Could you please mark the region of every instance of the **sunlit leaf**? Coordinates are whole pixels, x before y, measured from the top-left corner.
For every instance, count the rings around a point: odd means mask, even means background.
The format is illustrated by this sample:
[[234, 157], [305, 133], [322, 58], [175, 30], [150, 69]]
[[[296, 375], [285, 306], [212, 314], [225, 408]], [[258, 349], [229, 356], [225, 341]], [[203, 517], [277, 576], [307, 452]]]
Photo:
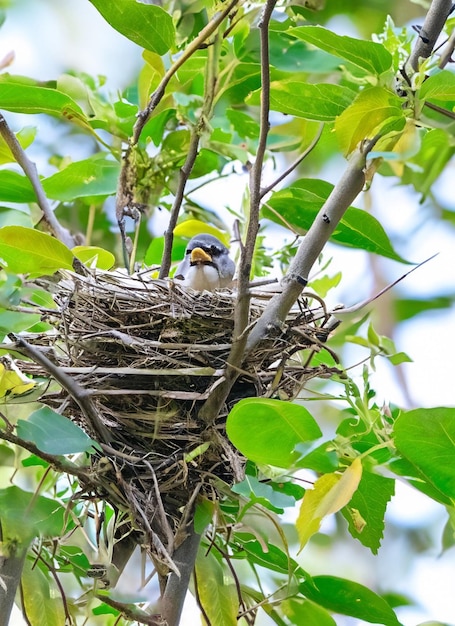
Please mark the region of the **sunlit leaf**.
[[159, 6], [139, 2], [135, 0], [99, 0], [89, 0], [113, 28], [132, 41], [142, 47], [153, 52], [163, 55], [174, 45], [175, 33], [171, 14]]
[[362, 475], [362, 463], [358, 456], [342, 474], [338, 473], [325, 474], [316, 481], [313, 488], [306, 491], [301, 505], [296, 525], [300, 543], [300, 551], [304, 547], [312, 535], [316, 533], [319, 529], [323, 518], [328, 515], [337, 512], [349, 502], [357, 488]]
[[23, 378], [15, 371], [6, 369], [3, 363], [0, 363], [0, 398], [5, 396], [8, 393], [18, 395], [25, 393], [33, 388], [35, 384], [33, 381]]
[[385, 626], [402, 626], [388, 603], [382, 598], [366, 587], [358, 583], [333, 576], [315, 576], [310, 581], [306, 581], [300, 584], [299, 589], [304, 596], [318, 604], [333, 612], [351, 616], [375, 624], [381, 624]]
[[[275, 111], [304, 118], [310, 120], [332, 122], [352, 103], [355, 97], [355, 92], [348, 88], [340, 85], [323, 83], [319, 84], [306, 83], [302, 81], [295, 81], [291, 80], [272, 82], [271, 87], [270, 106]], [[246, 100], [250, 104], [259, 104], [259, 91]]]
[[291, 624], [301, 624], [307, 626], [336, 626], [336, 622], [324, 608], [308, 600], [302, 599], [292, 598], [284, 601], [282, 604], [283, 613], [292, 620]]
[[225, 245], [229, 245], [230, 236], [211, 225], [196, 219], [189, 219], [179, 223], [174, 230], [174, 236], [183, 237], [190, 239], [195, 236], [204, 233], [210, 234], [221, 240]]
[[340, 114], [335, 123], [336, 134], [343, 152], [348, 155], [365, 139], [370, 139], [380, 133], [384, 134], [393, 131], [401, 131], [405, 126], [406, 120], [402, 106], [402, 100], [389, 90], [381, 87], [371, 87], [360, 92], [352, 104]]
[[81, 261], [88, 266], [92, 267], [93, 266], [101, 269], [108, 270], [112, 268], [115, 263], [115, 256], [109, 251], [99, 247], [93, 246], [77, 246], [72, 249], [73, 254]]
[[17, 113], [25, 113], [29, 114], [44, 113], [54, 116], [64, 118], [70, 121], [78, 122], [83, 125], [88, 124], [87, 118], [78, 104], [68, 95], [55, 89], [40, 86], [32, 81], [26, 83], [17, 78], [5, 74], [0, 77], [0, 108]]
[[369, 41], [365, 41], [347, 36], [341, 36], [320, 26], [312, 26], [308, 25], [294, 28], [289, 32], [293, 35], [329, 53], [346, 60], [368, 73], [375, 75], [379, 75], [387, 71], [392, 67], [392, 56], [385, 47], [381, 44]]
[[452, 71], [447, 70], [443, 70], [428, 77], [423, 83], [419, 93], [420, 98], [425, 99], [429, 99], [439, 101], [447, 101], [445, 100], [454, 101], [455, 99], [455, 76]]
[[404, 412], [399, 416], [394, 425], [395, 444], [400, 453], [415, 466], [421, 475], [432, 485], [455, 501], [455, 465], [453, 461], [455, 454], [455, 408], [443, 407], [420, 409]]
[[[26, 149], [33, 141], [36, 135], [36, 127], [28, 126], [22, 129], [16, 133], [16, 137], [19, 143], [23, 149]], [[11, 163], [15, 160], [10, 149], [2, 137], [0, 137], [0, 164]]]
[[120, 171], [120, 166], [118, 162], [109, 159], [100, 153], [90, 158], [70, 164], [62, 170], [42, 180], [43, 187], [48, 197], [54, 199], [62, 201], [71, 201], [77, 198], [87, 197], [106, 196], [115, 194], [118, 184], [118, 179]]
[[9, 271], [16, 273], [33, 273], [34, 275], [51, 274], [60, 269], [72, 269], [73, 255], [65, 245], [53, 237], [45, 233], [20, 226], [6, 226], [0, 229], [0, 263], [5, 264]]
[[257, 463], [287, 468], [292, 466], [298, 459], [299, 453], [295, 451], [296, 445], [302, 442], [314, 440], [322, 436], [322, 432], [314, 419], [305, 407], [293, 403], [271, 399], [247, 398], [239, 401], [233, 408], [227, 418], [227, 434], [234, 445], [249, 459]]
[[39, 449], [50, 454], [62, 455], [90, 451], [96, 443], [78, 426], [67, 418], [57, 413], [48, 407], [42, 407], [31, 414], [27, 420], [19, 420], [17, 424], [17, 430], [18, 436], [25, 440], [33, 442]]

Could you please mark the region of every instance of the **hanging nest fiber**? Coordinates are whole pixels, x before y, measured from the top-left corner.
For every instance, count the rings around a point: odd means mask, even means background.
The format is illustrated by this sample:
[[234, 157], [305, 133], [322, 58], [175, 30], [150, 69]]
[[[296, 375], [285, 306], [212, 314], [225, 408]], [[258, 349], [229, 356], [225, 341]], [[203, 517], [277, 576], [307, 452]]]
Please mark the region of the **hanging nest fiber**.
[[[304, 294], [287, 318], [286, 326], [275, 329], [247, 356], [240, 375], [220, 413], [210, 424], [198, 418], [199, 410], [214, 388], [224, 380], [226, 363], [232, 342], [236, 293], [227, 290], [210, 293], [187, 289], [170, 280], [155, 280], [138, 276], [128, 277], [116, 272], [90, 272], [83, 275], [67, 272], [58, 283], [48, 281], [39, 283], [54, 294], [56, 311], [45, 310], [45, 319], [52, 324], [54, 331], [27, 338], [34, 351], [45, 355], [60, 374], [60, 379], [42, 364], [22, 362], [20, 367], [29, 373], [53, 375], [63, 387], [58, 391], [49, 389], [41, 399], [74, 421], [101, 444], [104, 454], [93, 455], [88, 492], [109, 501], [117, 510], [128, 512], [132, 526], [157, 562], [173, 570], [169, 558], [184, 536], [183, 530], [197, 494], [215, 495], [220, 481], [229, 485], [242, 478], [244, 460], [228, 441], [225, 432], [226, 417], [233, 404], [243, 397], [275, 397], [290, 400], [310, 377], [331, 375], [332, 371], [321, 364], [315, 367], [291, 356], [303, 350], [309, 355], [320, 350], [327, 335], [324, 325], [328, 318], [323, 302], [314, 295]], [[267, 306], [270, 294], [254, 294], [250, 306], [250, 324], [254, 324]], [[317, 306], [317, 315], [308, 307]]]

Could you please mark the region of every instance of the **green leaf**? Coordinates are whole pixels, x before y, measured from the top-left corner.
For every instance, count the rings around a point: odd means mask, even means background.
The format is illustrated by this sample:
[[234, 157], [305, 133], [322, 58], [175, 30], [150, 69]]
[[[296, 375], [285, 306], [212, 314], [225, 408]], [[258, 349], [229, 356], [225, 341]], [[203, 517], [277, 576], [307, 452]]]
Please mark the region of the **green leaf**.
[[291, 29], [289, 33], [327, 52], [350, 62], [367, 73], [375, 75], [380, 75], [392, 68], [392, 56], [382, 44], [357, 39], [347, 36], [341, 36], [320, 26], [302, 26]]
[[29, 179], [25, 176], [13, 171], [5, 170], [0, 170], [0, 201], [10, 202], [25, 203], [36, 202], [36, 197]]
[[0, 263], [5, 264], [9, 271], [16, 273], [30, 273], [34, 275], [39, 275], [53, 273], [59, 269], [72, 269], [73, 255], [69, 249], [58, 240], [47, 234], [20, 226], [6, 226], [0, 229]]
[[344, 153], [349, 154], [356, 148], [358, 144], [367, 138], [372, 138], [379, 133], [384, 134], [393, 131], [397, 132], [403, 130], [406, 120], [402, 106], [402, 99], [387, 89], [378, 86], [362, 90], [354, 101], [336, 120], [335, 127], [337, 138]]
[[115, 257], [111, 252], [99, 247], [91, 246], [77, 246], [71, 249], [73, 253], [82, 263], [91, 267], [93, 266], [105, 270], [111, 269], [115, 263]]
[[[268, 483], [260, 481], [254, 476], [247, 475], [243, 481], [232, 486], [232, 492], [242, 495], [246, 498], [254, 502], [260, 503], [269, 508], [282, 513], [284, 508], [294, 506], [296, 501], [296, 498], [280, 489], [278, 485], [272, 482]], [[299, 495], [302, 497], [303, 493]]]
[[66, 509], [54, 499], [50, 499], [27, 492], [15, 486], [0, 490], [0, 516], [2, 525], [3, 541], [16, 537], [25, 542], [38, 535], [51, 536], [60, 536], [64, 527], [66, 515]]
[[296, 561], [291, 558], [282, 550], [269, 542], [266, 546], [255, 540], [245, 540], [242, 533], [236, 533], [235, 538], [237, 544], [241, 545], [243, 551], [238, 554], [234, 553], [233, 558], [244, 558], [243, 552], [245, 552], [249, 561], [254, 564], [269, 570], [287, 575], [292, 573], [300, 578], [306, 578], [306, 573], [300, 567]]
[[239, 606], [239, 602], [233, 578], [213, 554], [213, 551], [206, 551], [206, 549], [200, 549], [196, 560], [195, 569], [195, 574], [197, 578], [198, 598], [208, 618], [210, 624], [217, 624], [225, 626], [237, 626], [237, 615]]
[[342, 473], [325, 474], [316, 481], [313, 489], [306, 490], [300, 509], [296, 525], [300, 543], [301, 551], [312, 535], [318, 531], [323, 518], [338, 511], [349, 502], [357, 488], [362, 475], [362, 465], [360, 457], [356, 457], [349, 467]]
[[395, 480], [364, 471], [359, 484], [348, 505], [342, 509], [342, 513], [348, 522], [349, 530], [352, 536], [357, 539], [365, 546], [371, 549], [373, 554], [377, 554], [383, 536], [384, 524], [384, 518], [387, 504], [394, 494]]
[[33, 313], [29, 313], [14, 311], [0, 311], [0, 332], [5, 334], [10, 333], [18, 333], [29, 329], [39, 322], [41, 318], [41, 315]]
[[293, 465], [300, 455], [295, 451], [295, 446], [299, 443], [316, 439], [322, 436], [322, 432], [314, 419], [305, 407], [300, 405], [282, 401], [270, 399], [247, 398], [239, 401], [233, 408], [227, 418], [227, 434], [234, 445], [249, 459], [258, 464], [267, 464], [287, 468]]
[[[16, 133], [16, 137], [19, 143], [23, 149], [26, 149], [33, 141], [36, 135], [36, 127], [28, 126], [22, 129]], [[10, 163], [15, 161], [15, 160], [10, 149], [7, 145], [2, 137], [0, 137], [0, 164]]]
[[21, 585], [23, 602], [28, 621], [35, 626], [59, 626], [65, 622], [65, 612], [62, 598], [56, 587], [56, 584], [50, 578], [46, 577], [42, 570], [30, 561], [26, 560], [21, 576]]
[[[271, 85], [270, 107], [274, 110], [286, 114], [292, 115], [315, 121], [332, 122], [353, 102], [356, 93], [346, 87], [334, 84], [311, 84], [291, 79], [287, 81], [274, 81]], [[259, 92], [255, 92], [247, 100], [247, 104], [259, 104]]]
[[46, 178], [41, 182], [48, 198], [64, 201], [72, 201], [76, 198], [104, 196], [116, 194], [120, 169], [118, 162], [109, 159], [103, 154], [98, 154], [90, 158], [70, 164], [62, 170]]
[[33, 84], [23, 82], [19, 79], [5, 74], [0, 77], [0, 108], [13, 112], [30, 114], [43, 113], [63, 118], [84, 125], [88, 124], [87, 119], [79, 105], [70, 97], [66, 94], [55, 89], [47, 87], [43, 87]]
[[48, 407], [42, 407], [31, 414], [27, 420], [18, 420], [17, 425], [17, 432], [18, 436], [25, 440], [33, 442], [39, 449], [50, 454], [63, 455], [91, 451], [96, 444], [82, 429], [67, 418], [57, 413]]
[[282, 607], [284, 614], [292, 620], [291, 624], [301, 624], [307, 626], [336, 626], [336, 622], [324, 608], [308, 600], [303, 600], [293, 598], [283, 601]]
[[[300, 179], [284, 190], [273, 193], [271, 198], [262, 209], [263, 216], [275, 222], [285, 226], [290, 225], [301, 234], [305, 234], [312, 224], [321, 208], [333, 189], [333, 185], [325, 181], [316, 179]], [[381, 224], [370, 214], [363, 210], [351, 207], [347, 211], [331, 236], [331, 240], [335, 243], [372, 252], [401, 262], [407, 262], [395, 252]]]
[[394, 612], [385, 600], [366, 587], [358, 583], [333, 576], [315, 576], [310, 581], [306, 581], [300, 584], [299, 589], [304, 596], [331, 611], [350, 616], [372, 623], [387, 626], [402, 626], [398, 620]]
[[171, 14], [158, 6], [142, 3], [135, 0], [99, 0], [89, 0], [103, 17], [113, 28], [132, 41], [142, 47], [153, 52], [163, 55], [175, 44], [175, 32]]
[[455, 408], [437, 407], [438, 408], [418, 409], [402, 413], [396, 421], [394, 426], [395, 444], [399, 452], [418, 469], [419, 473], [432, 485], [455, 502]]
[[419, 92], [419, 97], [425, 100], [430, 99], [438, 101], [455, 101], [455, 75], [450, 70], [443, 70], [433, 75], [428, 77], [424, 82]]

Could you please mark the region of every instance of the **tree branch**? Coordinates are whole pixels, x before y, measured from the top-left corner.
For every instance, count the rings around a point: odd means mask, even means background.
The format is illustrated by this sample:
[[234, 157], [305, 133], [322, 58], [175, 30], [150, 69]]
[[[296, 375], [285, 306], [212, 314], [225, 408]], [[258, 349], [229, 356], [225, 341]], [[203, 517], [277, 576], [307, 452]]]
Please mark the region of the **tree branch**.
[[164, 239], [164, 247], [159, 276], [160, 280], [168, 276], [171, 264], [171, 257], [174, 234], [174, 230], [176, 226], [180, 210], [184, 197], [186, 186], [197, 157], [200, 139], [206, 129], [209, 120], [212, 116], [213, 110], [213, 105], [216, 89], [220, 47], [219, 45], [220, 35], [217, 33], [215, 45], [209, 46], [205, 78], [205, 88], [204, 99], [201, 113], [197, 124], [192, 128], [188, 153], [184, 165], [180, 168], [179, 180], [173, 205], [171, 209], [169, 222], [167, 228]]
[[165, 620], [168, 626], [178, 626], [191, 575], [193, 571], [199, 546], [201, 540], [201, 536], [195, 532], [193, 525], [188, 530], [188, 535], [181, 545], [176, 549], [173, 555], [173, 560], [177, 567], [180, 573], [180, 578], [173, 572], [171, 572], [167, 581], [165, 590], [160, 602], [161, 613]]
[[256, 158], [250, 172], [249, 184], [250, 198], [248, 223], [245, 242], [241, 247], [241, 251], [237, 283], [237, 305], [235, 311], [233, 341], [228, 359], [225, 380], [215, 388], [199, 412], [199, 417], [210, 423], [215, 419], [219, 412], [221, 407], [238, 375], [238, 370], [243, 360], [247, 336], [244, 331], [248, 324], [249, 314], [249, 287], [252, 262], [259, 225], [259, 216], [261, 204], [261, 190], [262, 172], [270, 124], [269, 120], [270, 100], [269, 23], [277, 0], [267, 0], [260, 22], [261, 62], [261, 80], [262, 84], [260, 114], [260, 131]]
[[51, 234], [63, 243], [69, 248], [75, 247], [74, 239], [70, 233], [61, 226], [49, 204], [40, 180], [35, 163], [30, 161], [15, 135], [10, 128], [2, 114], [0, 114], [0, 133], [13, 155], [16, 161], [22, 169], [32, 185], [39, 206], [42, 212], [44, 221]]
[[89, 392], [82, 387], [71, 377], [63, 371], [51, 361], [39, 350], [26, 341], [25, 339], [17, 335], [12, 335], [16, 342], [16, 349], [30, 358], [35, 362], [43, 366], [48, 373], [66, 390], [79, 406], [85, 416], [95, 432], [102, 442], [109, 442], [112, 438], [108, 429], [103, 423], [91, 399]]
[[424, 23], [419, 33], [417, 40], [406, 65], [410, 67], [414, 73], [419, 70], [420, 59], [425, 59], [430, 56], [447, 19], [452, 10], [452, 0], [433, 0], [425, 18]]
[[347, 209], [363, 189], [365, 182], [366, 157], [380, 137], [375, 137], [354, 152], [343, 175], [323, 205], [303, 240], [282, 282], [283, 291], [273, 297], [259, 320], [249, 335], [246, 348], [246, 353], [250, 352], [267, 334], [270, 327], [275, 327], [283, 323], [290, 309], [301, 293], [308, 282], [308, 275], [314, 263], [337, 226]]

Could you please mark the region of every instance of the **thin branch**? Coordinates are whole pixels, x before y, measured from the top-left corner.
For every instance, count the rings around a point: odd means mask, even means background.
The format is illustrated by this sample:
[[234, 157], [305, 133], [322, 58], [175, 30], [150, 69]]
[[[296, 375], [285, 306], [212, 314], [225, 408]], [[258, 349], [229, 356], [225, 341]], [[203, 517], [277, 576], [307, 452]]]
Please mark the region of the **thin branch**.
[[23, 353], [37, 363], [43, 366], [48, 373], [66, 390], [79, 406], [85, 416], [100, 439], [105, 442], [109, 442], [112, 438], [109, 431], [102, 421], [92, 401], [88, 392], [50, 360], [38, 349], [29, 343], [23, 338], [18, 335], [13, 335], [19, 352]]
[[420, 59], [425, 59], [430, 56], [447, 19], [452, 10], [452, 0], [433, 0], [425, 18], [424, 23], [418, 35], [417, 42], [413, 49], [406, 65], [410, 67], [412, 71], [417, 72], [419, 68]]
[[272, 183], [265, 187], [261, 189], [261, 199], [266, 195], [283, 180], [298, 167], [301, 163], [312, 151], [316, 146], [322, 134], [324, 127], [323, 122], [319, 127], [318, 132], [309, 145], [301, 155], [276, 179]]
[[35, 163], [30, 161], [15, 135], [10, 128], [2, 114], [0, 114], [0, 133], [13, 155], [16, 161], [22, 169], [32, 185], [38, 204], [42, 212], [44, 221], [51, 234], [63, 243], [70, 248], [74, 247], [75, 243], [73, 238], [69, 232], [61, 226], [49, 204], [40, 180]]
[[138, 114], [138, 118], [133, 130], [132, 145], [136, 145], [138, 142], [143, 129], [156, 107], [160, 102], [171, 79], [180, 68], [201, 46], [217, 29], [231, 12], [240, 0], [232, 0], [223, 11], [216, 13], [210, 22], [203, 28], [199, 34], [185, 49], [180, 56], [169, 69], [165, 74], [155, 91], [151, 96], [147, 107]]
[[217, 73], [219, 62], [219, 57], [220, 49], [219, 42], [220, 36], [216, 35], [216, 44], [212, 46], [208, 49], [208, 54], [205, 77], [205, 90], [202, 110], [197, 124], [192, 128], [188, 153], [184, 164], [180, 170], [178, 184], [173, 205], [170, 212], [170, 218], [164, 238], [164, 249], [160, 269], [159, 278], [162, 279], [168, 276], [171, 264], [171, 256], [174, 236], [174, 232], [183, 200], [187, 183], [194, 166], [198, 153], [200, 139], [206, 129], [208, 122], [212, 115], [217, 81]]
[[427, 101], [425, 101], [424, 106], [450, 119], [454, 120], [455, 118], [455, 112], [449, 110], [439, 106], [431, 102]]
[[450, 36], [445, 44], [441, 54], [440, 59], [438, 65], [440, 69], [444, 69], [448, 63], [453, 62], [452, 56], [455, 49], [455, 27], [451, 32]]
[[209, 423], [214, 420], [238, 375], [238, 370], [243, 360], [247, 336], [244, 332], [249, 320], [249, 292], [250, 276], [255, 244], [259, 226], [259, 217], [261, 202], [261, 190], [262, 172], [270, 124], [269, 120], [270, 100], [269, 23], [277, 0], [267, 0], [260, 22], [261, 62], [261, 80], [262, 84], [260, 112], [260, 131], [256, 158], [250, 172], [249, 187], [250, 195], [249, 216], [245, 242], [241, 247], [237, 286], [237, 305], [235, 311], [233, 341], [229, 356], [227, 360], [227, 365], [225, 381], [215, 388], [199, 412], [199, 417]]

